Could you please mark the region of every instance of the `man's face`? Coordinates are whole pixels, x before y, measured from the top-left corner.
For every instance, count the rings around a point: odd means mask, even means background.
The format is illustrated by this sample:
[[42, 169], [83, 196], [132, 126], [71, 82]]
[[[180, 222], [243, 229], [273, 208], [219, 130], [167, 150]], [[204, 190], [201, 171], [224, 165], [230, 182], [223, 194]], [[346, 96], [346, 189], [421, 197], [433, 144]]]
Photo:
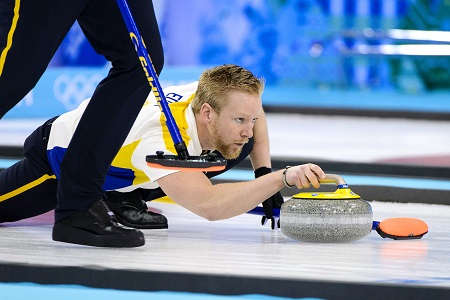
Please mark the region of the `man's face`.
[[234, 159], [238, 157], [241, 152], [244, 145], [253, 135], [253, 129], [255, 121], [262, 111], [262, 103], [259, 95], [251, 95], [246, 93], [235, 91], [228, 93], [228, 103], [223, 109], [219, 115], [215, 113], [215, 117], [211, 123], [210, 130], [210, 134], [213, 140], [216, 149], [227, 159]]

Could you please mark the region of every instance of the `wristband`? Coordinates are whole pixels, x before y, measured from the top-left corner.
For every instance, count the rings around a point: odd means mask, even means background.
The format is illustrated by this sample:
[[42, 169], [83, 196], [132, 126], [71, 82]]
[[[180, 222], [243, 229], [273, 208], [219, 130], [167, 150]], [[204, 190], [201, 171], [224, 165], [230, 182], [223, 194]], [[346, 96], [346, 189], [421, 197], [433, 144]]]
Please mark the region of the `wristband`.
[[285, 169], [282, 174], [282, 180], [285, 187], [290, 188], [294, 187], [294, 183], [293, 185], [291, 185], [287, 182], [286, 175], [288, 169], [292, 167], [290, 166], [286, 166]]
[[255, 170], [254, 169], [255, 178], [259, 178], [259, 177], [263, 176], [272, 172], [272, 169], [268, 167], [261, 167], [259, 168]]

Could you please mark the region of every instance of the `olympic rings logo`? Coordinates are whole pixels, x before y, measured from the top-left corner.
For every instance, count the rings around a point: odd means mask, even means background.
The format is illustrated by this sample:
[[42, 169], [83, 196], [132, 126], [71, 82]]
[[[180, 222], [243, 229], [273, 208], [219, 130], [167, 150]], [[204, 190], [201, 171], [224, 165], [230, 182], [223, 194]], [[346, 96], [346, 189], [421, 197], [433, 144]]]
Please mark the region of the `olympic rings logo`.
[[84, 100], [92, 96], [95, 89], [104, 76], [98, 74], [94, 74], [90, 76], [87, 76], [83, 74], [78, 74], [72, 77], [66, 74], [56, 77], [53, 87], [53, 91], [56, 99], [63, 104], [64, 108], [68, 110], [72, 110], [78, 107], [79, 104]]

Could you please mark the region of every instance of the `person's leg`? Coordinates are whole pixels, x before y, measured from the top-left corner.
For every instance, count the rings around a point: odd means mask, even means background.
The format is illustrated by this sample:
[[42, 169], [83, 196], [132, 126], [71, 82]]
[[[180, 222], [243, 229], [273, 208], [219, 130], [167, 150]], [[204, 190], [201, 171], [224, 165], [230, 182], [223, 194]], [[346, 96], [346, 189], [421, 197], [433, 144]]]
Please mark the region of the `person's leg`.
[[0, 223], [5, 222], [12, 222], [36, 216], [48, 212], [55, 208], [56, 204], [56, 180], [55, 176], [51, 174], [43, 173], [37, 168], [33, 162], [26, 158], [0, 173]]
[[[100, 219], [105, 223], [108, 215], [108, 209], [104, 201], [105, 197], [103, 186], [106, 175], [113, 159], [125, 139], [146, 99], [151, 90], [125, 25], [116, 2], [109, 0], [96, 0], [89, 3], [78, 19], [80, 25], [94, 49], [112, 62], [112, 68], [108, 75], [97, 87], [76, 129], [61, 165], [61, 171], [57, 194], [58, 202], [55, 212], [55, 225], [53, 229], [53, 239], [59, 241], [97, 246], [128, 247], [144, 245], [144, 237], [140, 231], [123, 233], [123, 238], [118, 236], [119, 227], [112, 227], [118, 234], [110, 234], [111, 225], [95, 222], [103, 226], [93, 228], [92, 219]], [[129, 4], [137, 24], [146, 43], [158, 74], [160, 73], [163, 63], [163, 52], [158, 28], [151, 0], [132, 0]]]
[[46, 153], [46, 138], [50, 129], [49, 125], [52, 120], [49, 120], [33, 132], [26, 140], [24, 144], [24, 154], [25, 158], [0, 173], [0, 222], [11, 222], [39, 215], [55, 208], [56, 204], [56, 191], [57, 181], [55, 176], [49, 165]]
[[[81, 27], [95, 50], [112, 62], [112, 68], [107, 76], [97, 87], [88, 106], [79, 123], [61, 165], [61, 174], [58, 189], [58, 203], [55, 213], [56, 222], [86, 209], [94, 202], [104, 198], [104, 193], [102, 188], [106, 174], [114, 157], [121, 146], [133, 124], [142, 106], [151, 90], [121, 15], [116, 2], [109, 0], [99, 0], [90, 2], [78, 20]], [[147, 0], [134, 0], [129, 2], [130, 8], [145, 40], [158, 74], [162, 70], [163, 58], [161, 41], [151, 1]]]
[[30, 90], [34, 87], [46, 69], [51, 59], [65, 36], [75, 21], [79, 12], [86, 1], [61, 0], [29, 1], [1, 0], [0, 5], [0, 119], [21, 100], [25, 97]]

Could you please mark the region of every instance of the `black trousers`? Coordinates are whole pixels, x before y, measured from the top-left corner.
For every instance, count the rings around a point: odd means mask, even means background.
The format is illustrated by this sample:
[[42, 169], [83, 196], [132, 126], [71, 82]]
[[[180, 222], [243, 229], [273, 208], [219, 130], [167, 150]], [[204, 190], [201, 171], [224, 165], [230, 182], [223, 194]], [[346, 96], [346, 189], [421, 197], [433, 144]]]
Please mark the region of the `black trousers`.
[[[108, 76], [98, 85], [72, 139], [61, 166], [61, 176], [57, 189], [57, 203], [54, 216], [57, 221], [88, 208], [92, 203], [105, 196], [102, 188], [108, 168], [127, 135], [149, 92], [150, 88], [115, 0], [22, 0], [17, 14], [16, 0], [1, 0], [0, 5], [0, 118], [25, 96], [36, 84], [47, 67], [49, 62], [73, 23], [77, 21], [94, 49], [113, 63]], [[151, 0], [130, 0], [128, 4], [154, 64], [157, 75], [161, 71], [163, 64], [163, 54], [160, 36]], [[24, 168], [17, 165], [17, 169]], [[22, 165], [30, 163], [26, 161]]]
[[39, 215], [55, 208], [57, 203], [57, 180], [50, 166], [46, 152], [47, 141], [50, 131], [53, 118], [46, 122], [32, 133], [24, 142], [24, 159], [16, 163], [12, 166], [0, 173], [0, 222], [11, 222]]
[[[24, 144], [24, 158], [12, 166], [0, 173], [0, 223], [5, 222], [12, 222], [42, 214], [56, 208], [57, 202], [57, 193], [58, 181], [52, 171], [46, 153], [47, 139], [49, 135], [53, 118], [46, 122], [32, 133], [26, 140]], [[217, 172], [208, 172], [206, 175], [210, 178], [218, 175], [236, 166], [249, 155], [253, 147], [253, 139], [250, 139], [237, 159], [229, 160], [225, 170]], [[165, 195], [160, 188], [154, 190], [138, 189], [130, 193], [138, 193], [144, 199], [148, 201], [161, 197]]]

